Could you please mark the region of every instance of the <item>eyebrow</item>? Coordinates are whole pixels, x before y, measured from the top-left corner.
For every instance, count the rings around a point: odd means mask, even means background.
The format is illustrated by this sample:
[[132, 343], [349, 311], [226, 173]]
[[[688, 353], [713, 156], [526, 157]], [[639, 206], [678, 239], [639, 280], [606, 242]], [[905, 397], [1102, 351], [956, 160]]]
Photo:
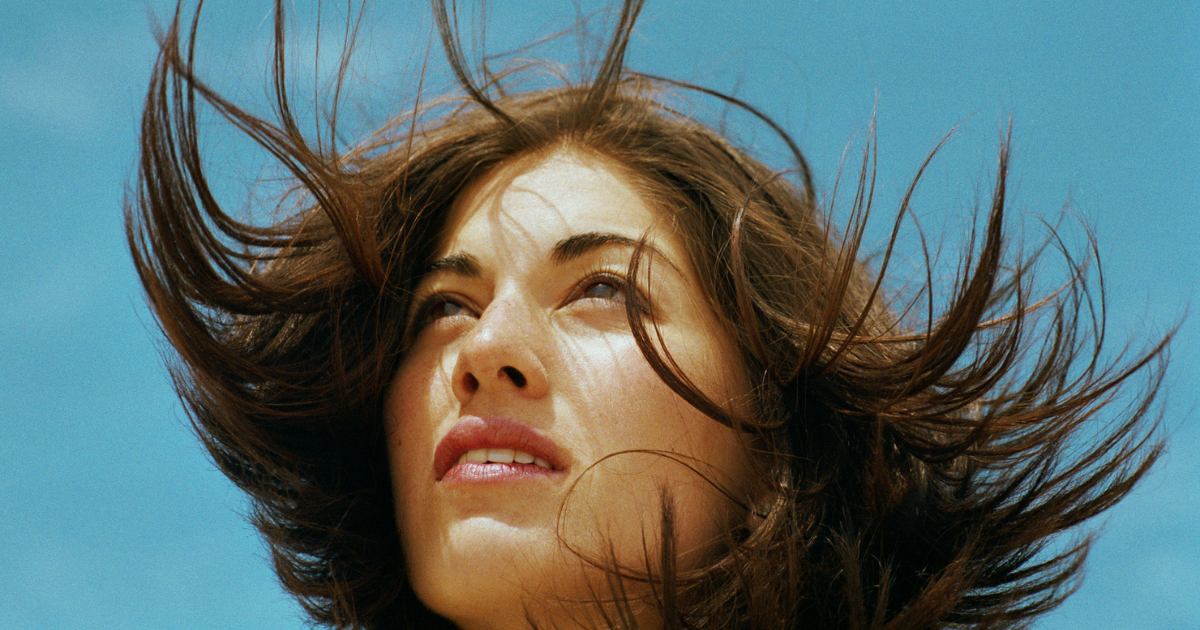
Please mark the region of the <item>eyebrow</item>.
[[432, 262], [426, 269], [423, 275], [427, 275], [439, 272], [448, 272], [474, 279], [481, 275], [481, 266], [477, 258], [469, 254], [460, 253], [438, 259]]
[[[551, 251], [551, 260], [558, 264], [562, 264], [574, 260], [591, 251], [607, 246], [618, 246], [635, 248], [639, 245], [639, 241], [618, 234], [595, 232], [587, 232], [568, 237], [557, 242]], [[656, 254], [659, 253], [647, 244], [646, 247]]]
[[[565, 264], [597, 249], [610, 246], [617, 246], [635, 248], [641, 245], [656, 257], [665, 261], [667, 260], [658, 249], [647, 243], [618, 234], [601, 232], [586, 232], [565, 238], [557, 242], [552, 248], [550, 258], [556, 264]], [[439, 272], [447, 272], [470, 278], [479, 278], [482, 274], [482, 267], [477, 257], [466, 253], [458, 253], [435, 260], [425, 270], [426, 275]]]

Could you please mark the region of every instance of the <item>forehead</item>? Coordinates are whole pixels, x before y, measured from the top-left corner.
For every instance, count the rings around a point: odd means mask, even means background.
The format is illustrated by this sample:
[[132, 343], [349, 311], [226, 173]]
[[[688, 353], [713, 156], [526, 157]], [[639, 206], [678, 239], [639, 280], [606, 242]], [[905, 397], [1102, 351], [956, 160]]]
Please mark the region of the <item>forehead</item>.
[[612, 233], [636, 240], [645, 235], [652, 241], [661, 241], [660, 228], [664, 215], [648, 203], [637, 190], [633, 180], [605, 158], [564, 150], [549, 155], [523, 159], [502, 166], [470, 186], [454, 204], [446, 228], [442, 254], [468, 249], [531, 248], [544, 251], [565, 237], [588, 232]]

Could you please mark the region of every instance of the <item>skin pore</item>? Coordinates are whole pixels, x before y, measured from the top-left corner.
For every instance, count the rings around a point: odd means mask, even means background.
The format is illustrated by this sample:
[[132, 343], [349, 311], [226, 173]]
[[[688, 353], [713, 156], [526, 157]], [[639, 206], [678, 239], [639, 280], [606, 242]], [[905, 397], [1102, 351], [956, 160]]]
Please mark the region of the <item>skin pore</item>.
[[[745, 514], [728, 496], [742, 497], [748, 484], [748, 456], [738, 433], [702, 415], [667, 387], [646, 361], [629, 330], [625, 302], [639, 294], [651, 305], [647, 320], [684, 373], [712, 400], [734, 409], [748, 392], [737, 352], [705, 300], [668, 215], [649, 205], [617, 167], [604, 158], [567, 149], [506, 163], [471, 186], [454, 205], [436, 261], [419, 284], [410, 321], [412, 342], [389, 389], [386, 416], [397, 522], [410, 580], [426, 606], [465, 629], [527, 627], [527, 618], [549, 625], [586, 619], [587, 607], [569, 605], [606, 595], [604, 573], [588, 563], [617, 564], [639, 575], [656, 564], [663, 493], [674, 506], [680, 571], [697, 566]], [[636, 243], [645, 236], [647, 245], [637, 281], [624, 278]], [[630, 582], [633, 594], [645, 584]]]

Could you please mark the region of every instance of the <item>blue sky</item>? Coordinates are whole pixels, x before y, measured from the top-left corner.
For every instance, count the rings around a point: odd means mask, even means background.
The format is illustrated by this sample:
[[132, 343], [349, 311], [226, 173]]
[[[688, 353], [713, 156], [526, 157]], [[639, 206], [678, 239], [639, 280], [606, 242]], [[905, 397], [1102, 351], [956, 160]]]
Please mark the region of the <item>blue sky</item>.
[[[121, 226], [121, 199], [135, 167], [138, 112], [155, 50], [147, 10], [169, 15], [166, 2], [48, 2], [0, 5], [0, 210], [6, 243], [0, 254], [0, 502], [0, 617], [13, 628], [223, 628], [302, 629], [298, 608], [276, 587], [259, 540], [242, 520], [243, 500], [204, 458], [171, 391], [156, 338], [126, 253]], [[924, 156], [952, 127], [958, 130], [920, 188], [917, 203], [924, 225], [952, 250], [979, 192], [987, 190], [1003, 125], [1013, 118], [1013, 225], [1035, 242], [1039, 216], [1055, 221], [1065, 202], [1096, 231], [1104, 267], [1113, 350], [1164, 333], [1200, 295], [1200, 211], [1200, 8], [1193, 2], [1022, 1], [947, 4], [908, 0], [714, 3], [683, 0], [649, 0], [628, 57], [633, 68], [734, 91], [782, 121], [806, 151], [826, 192], [847, 145], [860, 149], [874, 111], [878, 130], [880, 231]], [[1096, 628], [1171, 629], [1190, 627], [1200, 616], [1200, 399], [1195, 386], [1200, 359], [1200, 325], [1194, 316], [1180, 330], [1167, 380], [1169, 453], [1150, 479], [1106, 517], [1081, 592], [1037, 626], [1047, 630]], [[420, 1], [397, 7], [370, 7], [352, 98], [374, 120], [406, 101], [431, 35], [431, 19]], [[269, 33], [266, 1], [211, 0], [203, 29], [201, 71], [240, 103], [262, 102], [264, 45]], [[574, 2], [489, 2], [488, 49], [503, 51], [570, 25]], [[213, 123], [209, 148], [229, 199], [240, 202], [260, 171], [232, 133]], [[311, 22], [300, 16], [295, 38], [301, 86], [315, 52]], [[730, 129], [769, 160], [779, 153], [766, 134], [733, 117]], [[542, 50], [561, 63], [576, 60], [573, 40]], [[1066, 229], [1078, 248], [1082, 229]]]

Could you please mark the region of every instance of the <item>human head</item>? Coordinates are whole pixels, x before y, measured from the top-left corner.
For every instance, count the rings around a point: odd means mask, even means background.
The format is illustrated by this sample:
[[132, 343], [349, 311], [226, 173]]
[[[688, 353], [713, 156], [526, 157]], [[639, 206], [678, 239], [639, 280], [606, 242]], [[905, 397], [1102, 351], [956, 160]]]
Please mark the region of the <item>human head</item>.
[[[838, 270], [822, 258], [833, 250], [813, 208], [797, 190], [736, 149], [712, 130], [663, 108], [653, 84], [632, 80], [601, 100], [586, 89], [565, 88], [494, 101], [490, 104], [511, 117], [510, 121], [482, 107], [459, 111], [435, 125], [430, 140], [421, 138], [405, 151], [406, 171], [392, 174], [396, 181], [426, 183], [412, 187], [421, 194], [394, 192], [389, 197], [402, 201], [386, 213], [414, 216], [414, 223], [399, 231], [422, 254], [390, 266], [394, 269], [421, 270], [446, 252], [447, 220], [477, 187], [519, 164], [539, 164], [557, 155], [585, 156], [617, 174], [662, 216], [682, 253], [679, 263], [691, 270], [699, 299], [730, 347], [722, 368], [744, 383], [741, 413], [732, 413], [728, 401], [710, 399], [711, 390], [695, 385], [696, 374], [676, 367], [676, 353], [690, 350], [656, 342], [661, 331], [643, 321], [637, 308], [629, 311], [644, 350], [662, 378], [698, 409], [711, 414], [710, 424], [726, 424], [764, 455], [755, 459], [755, 481], [733, 489], [697, 472], [698, 480], [730, 493], [741, 516], [736, 525], [717, 535], [745, 539], [749, 513], [770, 503], [788, 474], [786, 438], [779, 429], [789, 423], [762, 411], [779, 414], [777, 388], [762, 366], [772, 359], [759, 355], [767, 345], [753, 335], [763, 322], [744, 323], [747, 303], [790, 315], [792, 325], [821, 303], [811, 288], [836, 283]], [[395, 285], [414, 292], [423, 275], [408, 270], [397, 276]], [[661, 574], [660, 567], [636, 567], [642, 574]], [[769, 285], [751, 281], [750, 277], [773, 279]], [[634, 265], [653, 264], [638, 257]], [[425, 235], [428, 240], [412, 239], [413, 234]], [[742, 304], [730, 296], [744, 295]], [[405, 395], [393, 388], [393, 398]], [[440, 189], [427, 183], [442, 182]]]
[[[1125, 366], [1073, 365], [1087, 339], [1077, 335], [1083, 273], [1046, 304], [1049, 335], [1032, 326], [1025, 288], [1032, 261], [1004, 259], [1005, 150], [982, 244], [967, 254], [947, 306], [914, 325], [888, 312], [884, 282], [859, 261], [859, 222], [840, 240], [820, 217], [803, 157], [795, 150], [794, 182], [748, 157], [719, 133], [666, 105], [664, 94], [679, 84], [626, 72], [622, 57], [640, 2], [625, 1], [612, 43], [594, 74], [579, 84], [525, 93], [504, 92], [505, 76], [471, 79], [442, 2], [434, 5], [449, 58], [466, 94], [394, 120], [373, 142], [343, 155], [307, 140], [290, 112], [281, 52], [274, 57], [279, 120], [273, 124], [239, 109], [198, 81], [176, 23], [165, 35], [146, 105], [138, 197], [128, 210], [128, 234], [138, 272], [160, 323], [180, 359], [174, 376], [202, 439], [222, 471], [250, 495], [279, 577], [317, 622], [340, 627], [439, 627], [408, 586], [395, 525], [383, 418], [387, 390], [410, 342], [404, 331], [414, 291], [444, 241], [454, 205], [475, 185], [508, 164], [566, 149], [602, 158], [672, 223], [717, 328], [726, 332], [749, 396], [736, 414], [672, 364], [672, 348], [658, 346], [653, 323], [629, 309], [630, 327], [648, 364], [683, 401], [752, 444], [754, 473], [740, 495], [747, 517], [733, 525], [721, 550], [692, 576], [672, 576], [667, 560], [653, 582], [664, 619], [708, 627], [921, 628], [946, 624], [1014, 625], [1056, 604], [1078, 570], [1085, 545], [1038, 565], [1034, 554], [1051, 537], [1099, 513], [1128, 492], [1158, 453], [1139, 427], [1154, 391], [1102, 441], [1073, 451], [1065, 447], [1122, 383], [1163, 350], [1165, 342]], [[237, 221], [217, 204], [206, 181], [195, 108], [205, 101], [275, 155], [296, 177], [300, 210], [266, 226]], [[870, 171], [865, 159], [854, 202], [858, 218], [870, 208]], [[276, 46], [283, 40], [282, 2], [277, 2]], [[914, 292], [934, 300], [933, 278]], [[734, 99], [695, 89], [752, 112]], [[631, 276], [648, 260], [633, 256]]]

